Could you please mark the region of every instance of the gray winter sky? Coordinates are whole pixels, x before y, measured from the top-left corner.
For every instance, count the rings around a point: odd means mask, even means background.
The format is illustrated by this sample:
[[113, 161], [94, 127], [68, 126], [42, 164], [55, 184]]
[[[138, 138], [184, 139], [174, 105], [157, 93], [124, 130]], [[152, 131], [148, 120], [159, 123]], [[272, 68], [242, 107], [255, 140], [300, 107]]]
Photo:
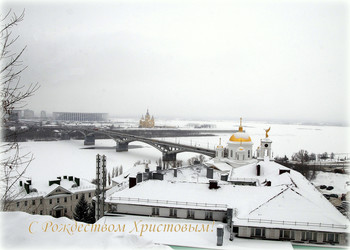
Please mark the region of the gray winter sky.
[[187, 1], [165, 1], [105, 1], [96, 3], [85, 1], [54, 2], [24, 1], [4, 1], [2, 13], [11, 8], [19, 14], [25, 7], [25, 20], [13, 30], [21, 36], [16, 43], [17, 50], [27, 44], [27, 49], [22, 59], [28, 67], [22, 77], [22, 82], [38, 82], [42, 87], [30, 100], [27, 107], [38, 112], [45, 109], [48, 113], [56, 111], [104, 112], [121, 117], [140, 117], [148, 108], [155, 117], [202, 119], [233, 119], [241, 116], [247, 119], [347, 122], [348, 62], [348, 4], [344, 1]]

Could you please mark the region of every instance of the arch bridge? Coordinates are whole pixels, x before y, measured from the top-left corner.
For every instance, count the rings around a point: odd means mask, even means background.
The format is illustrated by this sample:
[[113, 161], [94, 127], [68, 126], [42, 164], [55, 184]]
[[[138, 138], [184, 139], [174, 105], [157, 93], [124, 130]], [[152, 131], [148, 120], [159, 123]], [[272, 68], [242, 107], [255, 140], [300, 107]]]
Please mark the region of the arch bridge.
[[118, 131], [107, 129], [102, 129], [79, 127], [60, 127], [68, 133], [73, 132], [78, 132], [84, 135], [85, 139], [84, 141], [84, 145], [95, 145], [95, 134], [101, 134], [106, 136], [116, 141], [116, 151], [119, 152], [128, 151], [128, 147], [129, 143], [136, 141], [142, 142], [147, 144], [153, 147], [162, 152], [162, 160], [165, 162], [176, 161], [176, 154], [184, 152], [192, 152], [201, 154], [206, 155], [210, 157], [215, 157], [215, 150], [208, 149], [199, 147], [182, 144], [175, 143], [149, 138], [118, 132]]

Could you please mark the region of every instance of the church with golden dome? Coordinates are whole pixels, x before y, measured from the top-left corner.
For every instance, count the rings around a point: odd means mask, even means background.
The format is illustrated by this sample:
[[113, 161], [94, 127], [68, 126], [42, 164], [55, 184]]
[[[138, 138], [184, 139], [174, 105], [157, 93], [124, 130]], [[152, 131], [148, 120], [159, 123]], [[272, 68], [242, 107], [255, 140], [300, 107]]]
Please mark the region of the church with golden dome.
[[154, 128], [155, 124], [154, 118], [153, 116], [151, 117], [149, 113], [148, 108], [145, 116], [144, 118], [143, 114], [139, 122], [139, 128]]
[[253, 152], [253, 143], [249, 134], [244, 131], [242, 123], [242, 118], [240, 118], [240, 124], [237, 132], [233, 133], [227, 143], [227, 147], [222, 147], [220, 139], [220, 144], [216, 148], [216, 156], [213, 160], [217, 162], [225, 162], [233, 167], [237, 167], [245, 165], [256, 162], [263, 159], [266, 155], [271, 159], [271, 145], [272, 141], [268, 137], [268, 133], [270, 128], [266, 130], [266, 138], [261, 139], [261, 145], [257, 148], [255, 157]]

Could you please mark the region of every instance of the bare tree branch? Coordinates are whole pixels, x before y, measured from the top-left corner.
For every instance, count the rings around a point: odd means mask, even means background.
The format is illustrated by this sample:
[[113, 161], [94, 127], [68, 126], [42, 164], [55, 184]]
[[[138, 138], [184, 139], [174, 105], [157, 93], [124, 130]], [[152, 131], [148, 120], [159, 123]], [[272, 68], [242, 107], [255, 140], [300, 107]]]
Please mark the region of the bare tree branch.
[[[15, 109], [25, 107], [27, 98], [35, 94], [39, 87], [38, 83], [21, 84], [21, 73], [27, 68], [20, 59], [26, 49], [26, 46], [18, 52], [14, 52], [12, 47], [19, 37], [12, 38], [12, 29], [20, 23], [24, 18], [24, 11], [18, 16], [10, 10], [4, 16], [0, 16], [1, 25], [0, 32], [0, 75], [2, 106], [1, 110], [2, 114], [2, 126], [7, 126], [11, 115]], [[2, 210], [8, 210], [12, 202], [21, 194], [16, 186], [20, 178], [24, 177], [24, 173], [34, 158], [31, 153], [21, 154], [19, 145], [16, 140], [16, 136], [11, 135], [14, 141], [3, 143], [2, 141], [0, 147], [1, 161], [0, 159], [1, 169], [0, 188], [1, 206]]]

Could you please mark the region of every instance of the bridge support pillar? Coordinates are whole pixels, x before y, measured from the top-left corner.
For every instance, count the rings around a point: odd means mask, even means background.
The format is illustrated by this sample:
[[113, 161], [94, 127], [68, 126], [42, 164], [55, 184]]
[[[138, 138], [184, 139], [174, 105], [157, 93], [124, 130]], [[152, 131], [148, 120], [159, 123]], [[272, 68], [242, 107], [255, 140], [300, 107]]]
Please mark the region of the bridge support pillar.
[[173, 164], [175, 168], [176, 157], [176, 153], [163, 153], [162, 159], [163, 163], [163, 169], [167, 168], [165, 167], [170, 165], [168, 164], [172, 162], [175, 164]]
[[116, 152], [119, 152], [128, 151], [128, 142], [117, 142], [116, 148]]
[[61, 137], [60, 135], [61, 139], [62, 140], [70, 140], [70, 135], [67, 133], [61, 133]]
[[93, 134], [88, 134], [90, 135], [86, 135], [84, 142], [84, 145], [95, 145], [95, 135]]

